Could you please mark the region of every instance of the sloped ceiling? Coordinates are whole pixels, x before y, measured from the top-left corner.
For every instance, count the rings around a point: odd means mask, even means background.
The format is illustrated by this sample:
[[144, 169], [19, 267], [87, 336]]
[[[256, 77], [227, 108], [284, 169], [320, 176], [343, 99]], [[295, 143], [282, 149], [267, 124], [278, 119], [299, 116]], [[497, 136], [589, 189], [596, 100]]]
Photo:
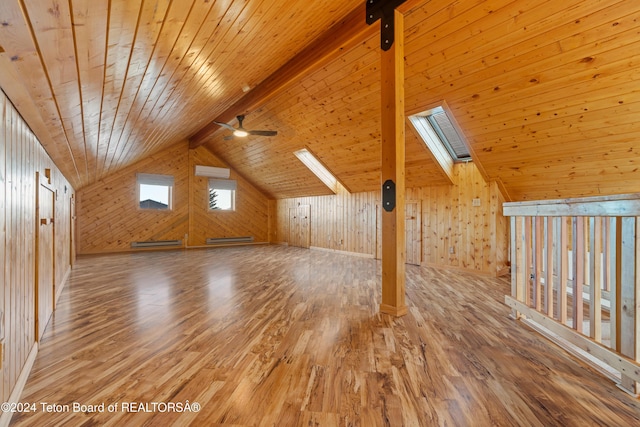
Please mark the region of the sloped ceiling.
[[[363, 30], [356, 39], [275, 90], [263, 90], [299, 58], [313, 57], [314, 41], [345, 29], [345, 18], [355, 10], [364, 10], [364, 1], [156, 0], [7, 0], [0, 3], [0, 86], [10, 97], [55, 161], [76, 188], [90, 184], [156, 151], [188, 139], [203, 144], [272, 198], [325, 194], [329, 191], [292, 155], [295, 150], [308, 146], [350, 191], [378, 190], [380, 177], [380, 81], [378, 36]], [[451, 1], [435, 0], [405, 2], [406, 114], [417, 113], [445, 100], [472, 147], [474, 161], [487, 179], [498, 181], [511, 201], [633, 192], [640, 190], [640, 126], [636, 125], [640, 103], [640, 8], [631, 1], [537, 0]], [[407, 186], [446, 185], [446, 176], [408, 125], [406, 142]], [[208, 124], [217, 118], [234, 125], [233, 116], [247, 112], [246, 128], [279, 130], [278, 136], [225, 140], [230, 131]], [[252, 103], [242, 102], [260, 91]], [[318, 47], [318, 56], [327, 55]]]

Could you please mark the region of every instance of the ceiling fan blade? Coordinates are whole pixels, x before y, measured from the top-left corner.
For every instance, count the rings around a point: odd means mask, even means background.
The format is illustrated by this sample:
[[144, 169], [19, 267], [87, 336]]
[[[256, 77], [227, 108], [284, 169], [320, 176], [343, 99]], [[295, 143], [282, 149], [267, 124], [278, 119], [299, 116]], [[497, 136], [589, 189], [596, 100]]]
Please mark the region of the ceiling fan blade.
[[235, 129], [234, 127], [226, 123], [218, 122], [214, 121], [214, 123], [220, 126], [228, 129], [232, 131], [236, 130]]
[[277, 131], [263, 130], [252, 130], [247, 132], [251, 135], [268, 136], [273, 136], [277, 135]]
[[233, 135], [227, 135], [226, 137], [225, 135], [223, 139], [226, 140], [231, 140], [235, 139], [235, 136]]

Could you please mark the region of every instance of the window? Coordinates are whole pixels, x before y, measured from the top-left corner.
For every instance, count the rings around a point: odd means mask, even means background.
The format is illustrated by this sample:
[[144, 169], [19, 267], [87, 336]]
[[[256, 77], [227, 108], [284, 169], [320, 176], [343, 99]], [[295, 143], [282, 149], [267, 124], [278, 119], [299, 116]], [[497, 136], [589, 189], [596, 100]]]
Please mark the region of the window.
[[444, 152], [448, 154], [454, 162], [463, 162], [472, 160], [463, 136], [459, 130], [451, 114], [445, 110], [441, 105], [433, 109], [408, 117], [416, 130], [430, 150], [436, 154], [439, 152]]
[[231, 211], [235, 210], [235, 195], [237, 184], [236, 180], [229, 180], [209, 179], [209, 210], [226, 210]]
[[142, 209], [171, 210], [172, 200], [172, 191], [174, 183], [174, 177], [169, 175], [148, 174], [138, 173], [137, 177], [139, 201], [139, 207]]
[[309, 150], [305, 148], [294, 152], [297, 158], [313, 173], [334, 193], [337, 193], [337, 186], [338, 182], [334, 175], [312, 154]]

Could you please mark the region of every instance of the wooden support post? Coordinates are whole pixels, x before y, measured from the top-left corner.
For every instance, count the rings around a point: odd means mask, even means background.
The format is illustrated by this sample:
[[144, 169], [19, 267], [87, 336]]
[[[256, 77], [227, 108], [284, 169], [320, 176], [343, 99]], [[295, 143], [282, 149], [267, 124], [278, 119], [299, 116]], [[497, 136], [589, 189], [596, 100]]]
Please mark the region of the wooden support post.
[[405, 298], [405, 135], [404, 95], [404, 28], [403, 15], [394, 9], [394, 43], [389, 49], [381, 52], [381, 99], [382, 115], [381, 119], [382, 147], [382, 183], [392, 181], [395, 185], [395, 208], [388, 210], [383, 201], [382, 222], [382, 302], [380, 306], [381, 312], [397, 316], [401, 316], [407, 313]]

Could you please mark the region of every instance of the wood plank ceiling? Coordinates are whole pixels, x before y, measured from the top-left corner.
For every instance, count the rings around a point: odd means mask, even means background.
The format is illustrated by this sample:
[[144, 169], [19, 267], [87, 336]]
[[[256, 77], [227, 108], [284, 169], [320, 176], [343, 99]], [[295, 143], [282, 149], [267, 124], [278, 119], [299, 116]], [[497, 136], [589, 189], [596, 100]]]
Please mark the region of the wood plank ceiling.
[[[344, 20], [353, 10], [361, 10], [364, 23], [364, 0], [327, 0], [320, 2], [282, 0], [2, 0], [0, 8], [0, 84], [65, 175], [77, 189], [99, 180], [157, 151], [191, 138], [203, 144], [272, 198], [327, 194], [329, 190], [296, 159], [292, 152], [308, 146], [352, 192], [378, 190], [380, 178], [380, 90], [378, 37], [369, 30], [325, 62], [319, 61], [285, 86], [263, 89], [287, 69], [314, 55], [307, 47], [320, 37], [331, 40], [345, 30]], [[640, 107], [640, 8], [635, 2], [583, 0], [461, 0], [408, 1], [405, 5], [406, 51], [406, 113], [417, 113], [445, 100], [468, 139], [474, 161], [487, 179], [499, 181], [511, 200], [538, 199], [632, 192], [640, 190], [640, 128], [636, 122]], [[446, 185], [447, 178], [408, 124], [407, 135], [407, 186]], [[278, 136], [225, 140], [228, 130], [205, 126], [218, 117], [233, 124], [232, 116], [247, 112], [246, 128], [279, 130]], [[252, 104], [242, 101], [257, 93]]]

